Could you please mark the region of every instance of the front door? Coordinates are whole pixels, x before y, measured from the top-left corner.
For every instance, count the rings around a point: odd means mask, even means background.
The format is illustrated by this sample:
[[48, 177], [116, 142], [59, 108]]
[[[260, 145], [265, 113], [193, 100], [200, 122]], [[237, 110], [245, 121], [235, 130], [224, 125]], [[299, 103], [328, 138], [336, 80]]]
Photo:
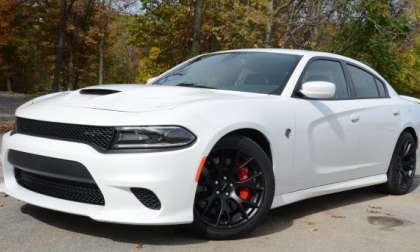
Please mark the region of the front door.
[[314, 100], [302, 98], [293, 99], [294, 104], [296, 121], [294, 171], [294, 179], [296, 183], [294, 190], [301, 190], [348, 180], [363, 177], [363, 165], [359, 162], [358, 155], [365, 150], [359, 144], [359, 130], [358, 126], [360, 119], [355, 105], [358, 101], [351, 98], [348, 78], [345, 77], [344, 66], [341, 62], [332, 60], [320, 59], [309, 62], [302, 76], [300, 83], [311, 81], [327, 81], [336, 84], [336, 94], [335, 98], [326, 100]]

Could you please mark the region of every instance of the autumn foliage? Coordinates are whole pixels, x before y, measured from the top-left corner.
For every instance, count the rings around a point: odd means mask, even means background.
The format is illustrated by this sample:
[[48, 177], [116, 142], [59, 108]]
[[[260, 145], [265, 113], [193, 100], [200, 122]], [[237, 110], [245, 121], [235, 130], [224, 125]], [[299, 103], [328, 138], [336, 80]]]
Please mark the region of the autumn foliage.
[[[228, 49], [264, 47], [318, 50], [342, 54], [361, 60], [378, 70], [401, 93], [420, 97], [420, 0], [248, 0], [244, 1], [222, 0], [52, 0], [45, 1], [33, 0], [0, 0], [0, 89], [31, 93], [51, 91], [58, 67], [60, 75], [58, 79], [59, 89], [74, 89], [98, 83], [143, 83], [149, 78], [157, 75], [178, 63], [196, 54]], [[64, 21], [62, 64], [57, 66], [57, 53], [60, 25]]]
[[0, 133], [4, 133], [13, 129], [14, 127], [13, 123], [1, 123], [0, 121]]

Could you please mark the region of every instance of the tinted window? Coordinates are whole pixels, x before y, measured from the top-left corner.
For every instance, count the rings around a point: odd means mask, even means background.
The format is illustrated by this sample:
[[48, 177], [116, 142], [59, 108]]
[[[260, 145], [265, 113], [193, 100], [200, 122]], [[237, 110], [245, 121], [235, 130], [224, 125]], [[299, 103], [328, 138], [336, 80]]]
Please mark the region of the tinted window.
[[169, 85], [173, 86], [177, 85], [195, 87], [204, 87], [216, 89], [251, 92], [269, 94], [273, 93], [280, 94], [301, 57], [300, 56], [274, 53], [245, 52], [238, 53], [226, 53], [203, 56], [181, 67], [175, 69], [152, 84], [157, 85]]
[[303, 77], [302, 82], [303, 83], [310, 81], [326, 81], [334, 83], [336, 86], [336, 99], [348, 98], [349, 96], [343, 69], [340, 63], [336, 61], [326, 60], [317, 60], [312, 62], [311, 62], [309, 66], [307, 67]]
[[378, 87], [379, 95], [381, 97], [386, 97], [387, 95], [385, 88], [385, 86], [383, 82], [378, 79], [376, 79], [376, 83]]
[[376, 83], [375, 79], [372, 75], [365, 71], [359, 68], [349, 65], [348, 67], [350, 75], [352, 79], [357, 97], [362, 98], [379, 97], [378, 89]]

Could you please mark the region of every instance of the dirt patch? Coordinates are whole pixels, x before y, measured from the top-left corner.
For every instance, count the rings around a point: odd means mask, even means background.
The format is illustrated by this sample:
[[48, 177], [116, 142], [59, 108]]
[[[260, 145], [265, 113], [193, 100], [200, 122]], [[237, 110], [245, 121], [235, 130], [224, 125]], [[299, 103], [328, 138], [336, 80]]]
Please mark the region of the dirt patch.
[[337, 219], [345, 219], [346, 217], [347, 216], [337, 215], [331, 215], [332, 218]]
[[409, 221], [403, 220], [398, 218], [387, 216], [368, 216], [367, 219], [370, 224], [378, 227], [383, 230], [389, 231], [393, 231], [395, 229], [393, 228], [404, 226], [412, 223]]

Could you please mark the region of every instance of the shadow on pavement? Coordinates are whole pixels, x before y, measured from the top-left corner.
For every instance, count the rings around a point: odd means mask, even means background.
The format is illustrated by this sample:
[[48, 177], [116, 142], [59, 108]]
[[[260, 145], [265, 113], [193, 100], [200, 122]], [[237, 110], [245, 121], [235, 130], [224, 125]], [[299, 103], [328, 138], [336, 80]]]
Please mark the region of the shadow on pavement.
[[[137, 226], [103, 223], [95, 222], [89, 218], [57, 212], [26, 204], [21, 209], [22, 212], [30, 215], [36, 219], [52, 226], [70, 231], [109, 239], [120, 242], [131, 243], [138, 243], [156, 245], [177, 245], [201, 243], [208, 242], [205, 240], [196, 238], [193, 233], [189, 232], [185, 226]], [[376, 193], [374, 189], [370, 188], [366, 188], [329, 195], [311, 199], [285, 206], [271, 211], [264, 224], [260, 225], [258, 229], [244, 238], [252, 238], [269, 235], [278, 232], [282, 231], [293, 225], [294, 220], [316, 213], [371, 200], [385, 196], [384, 194]], [[420, 182], [417, 178], [416, 187]]]
[[275, 209], [270, 212], [269, 216], [263, 225], [260, 226], [250, 237], [269, 235], [274, 232], [279, 232], [293, 225], [294, 220], [295, 220], [314, 214], [325, 211], [331, 210], [345, 206], [373, 200], [379, 198], [386, 197], [386, 195], [378, 192], [375, 188], [370, 187], [328, 195], [314, 198], [313, 198]]
[[49, 225], [54, 226], [60, 229], [64, 229], [69, 231], [108, 239], [119, 242], [138, 244], [169, 245], [180, 245], [207, 242], [207, 240], [202, 240], [197, 238], [189, 232], [185, 230], [187, 228], [183, 225], [173, 226], [141, 226], [105, 223], [97, 222], [87, 217], [68, 214], [54, 211], [26, 204], [21, 207], [21, 213], [32, 215], [30, 216]]

